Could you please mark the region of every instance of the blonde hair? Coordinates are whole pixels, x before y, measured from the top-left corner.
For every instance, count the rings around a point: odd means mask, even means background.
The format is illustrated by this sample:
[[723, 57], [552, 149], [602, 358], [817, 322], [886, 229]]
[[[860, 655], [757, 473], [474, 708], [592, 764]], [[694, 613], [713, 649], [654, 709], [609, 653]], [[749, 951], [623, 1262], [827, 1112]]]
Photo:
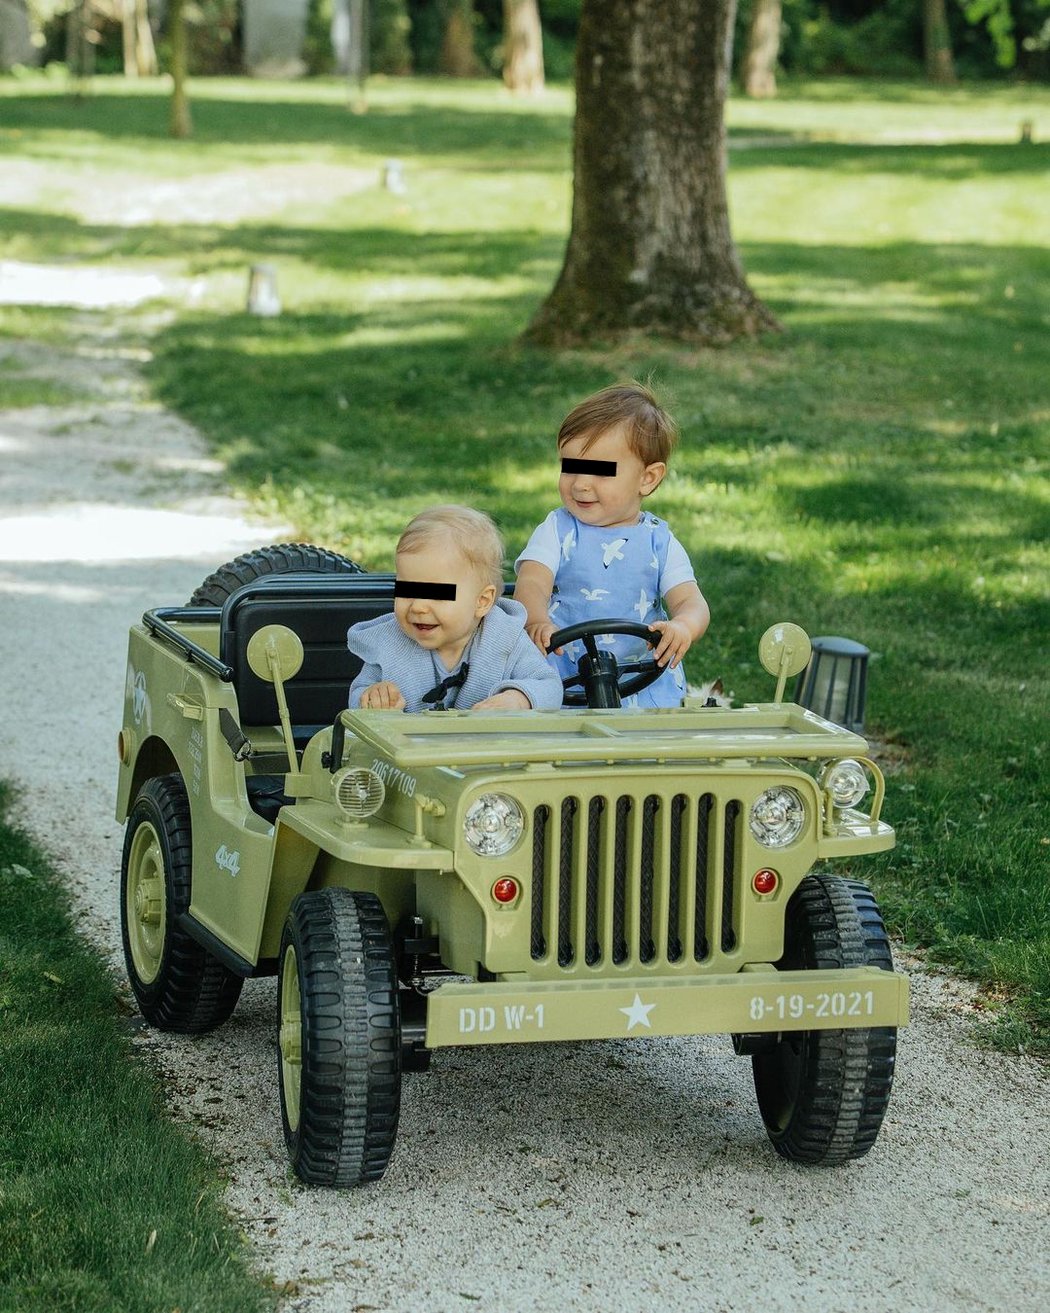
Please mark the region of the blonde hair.
[[396, 554], [410, 554], [423, 550], [438, 537], [451, 542], [474, 570], [497, 588], [497, 599], [502, 596], [504, 584], [503, 573], [504, 545], [496, 525], [488, 515], [468, 507], [452, 504], [430, 507], [416, 515], [403, 532], [396, 546]]
[[562, 422], [557, 439], [559, 450], [569, 441], [578, 438], [585, 438], [584, 452], [604, 431], [623, 425], [629, 450], [647, 466], [657, 462], [666, 463], [679, 438], [678, 425], [660, 404], [650, 387], [633, 380], [628, 383], [608, 387], [595, 393], [574, 407]]

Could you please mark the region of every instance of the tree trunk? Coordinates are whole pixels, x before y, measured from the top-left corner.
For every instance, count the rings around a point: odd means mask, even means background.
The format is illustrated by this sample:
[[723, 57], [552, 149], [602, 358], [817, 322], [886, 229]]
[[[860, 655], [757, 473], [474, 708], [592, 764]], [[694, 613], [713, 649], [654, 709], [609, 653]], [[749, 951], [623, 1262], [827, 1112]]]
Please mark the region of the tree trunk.
[[147, 0], [123, 0], [122, 9], [124, 74], [129, 77], [151, 76], [157, 73], [156, 54], [148, 14]]
[[753, 98], [774, 98], [777, 91], [775, 73], [779, 52], [781, 34], [782, 0], [754, 0], [748, 34], [747, 46], [742, 67], [742, 81], [745, 94]]
[[192, 125], [186, 85], [188, 63], [184, 0], [169, 0], [169, 16], [171, 47], [171, 69], [173, 80], [170, 119], [170, 135], [177, 138], [189, 138], [192, 134]]
[[923, 0], [925, 65], [927, 75], [931, 81], [943, 84], [953, 83], [957, 81], [948, 25], [945, 0]]
[[776, 320], [749, 289], [730, 232], [725, 181], [724, 101], [727, 89], [735, 0], [583, 0], [577, 45], [573, 215], [565, 262], [556, 285], [526, 334], [543, 345], [577, 343], [638, 330], [711, 344], [725, 344], [737, 337], [777, 328]]
[[38, 53], [32, 43], [29, 17], [26, 0], [0, 0], [0, 74], [20, 65], [31, 65], [39, 62]]
[[537, 0], [504, 0], [504, 41], [503, 80], [508, 89], [517, 93], [536, 93], [545, 87], [541, 24]]
[[67, 69], [78, 85], [78, 95], [84, 82], [93, 75], [95, 60], [95, 46], [91, 39], [93, 32], [93, 18], [91, 0], [75, 0], [66, 17], [66, 61]]
[[446, 75], [456, 77], [474, 77], [478, 70], [474, 47], [474, 21], [472, 0], [442, 0], [441, 6], [444, 22], [443, 36], [439, 60], [439, 71]]

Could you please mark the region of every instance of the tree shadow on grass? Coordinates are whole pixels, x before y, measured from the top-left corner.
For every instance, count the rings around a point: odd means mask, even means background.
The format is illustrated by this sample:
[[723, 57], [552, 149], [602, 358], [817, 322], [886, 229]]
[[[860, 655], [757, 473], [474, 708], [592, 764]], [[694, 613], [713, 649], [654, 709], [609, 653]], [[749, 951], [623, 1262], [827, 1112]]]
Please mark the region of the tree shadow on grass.
[[[504, 169], [511, 158], [516, 169], [568, 169], [572, 117], [563, 112], [502, 113], [495, 104], [455, 107], [402, 101], [395, 106], [376, 104], [365, 114], [355, 114], [339, 103], [204, 98], [193, 101], [194, 136], [188, 147], [293, 147], [283, 162], [292, 163], [335, 147], [386, 156], [415, 156], [423, 159], [451, 155], [466, 155], [480, 168], [497, 163]], [[153, 142], [174, 150], [169, 133], [169, 108], [166, 98], [109, 94], [79, 101], [60, 95], [4, 99], [3, 104], [4, 127], [8, 132], [33, 133], [41, 131], [95, 134], [110, 141]]]
[[872, 143], [825, 142], [807, 140], [804, 135], [796, 135], [790, 139], [771, 147], [749, 142], [746, 149], [734, 150], [732, 136], [730, 140], [730, 173], [768, 168], [825, 170], [865, 177], [881, 174], [896, 174], [942, 182], [957, 182], [982, 176], [1027, 175], [1045, 177], [1050, 166], [1050, 143], [997, 143], [954, 141], [937, 144], [915, 144], [899, 145]]

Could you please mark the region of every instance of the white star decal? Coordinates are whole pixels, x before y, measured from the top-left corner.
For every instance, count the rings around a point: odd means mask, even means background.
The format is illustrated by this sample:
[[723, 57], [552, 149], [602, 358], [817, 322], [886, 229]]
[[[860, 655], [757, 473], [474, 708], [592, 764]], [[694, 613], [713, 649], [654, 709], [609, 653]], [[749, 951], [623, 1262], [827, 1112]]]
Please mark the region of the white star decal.
[[636, 992], [632, 1006], [618, 1009], [628, 1017], [628, 1032], [633, 1029], [635, 1025], [642, 1025], [651, 1029], [651, 1022], [647, 1014], [657, 1005], [653, 1004], [643, 1004], [638, 993]]

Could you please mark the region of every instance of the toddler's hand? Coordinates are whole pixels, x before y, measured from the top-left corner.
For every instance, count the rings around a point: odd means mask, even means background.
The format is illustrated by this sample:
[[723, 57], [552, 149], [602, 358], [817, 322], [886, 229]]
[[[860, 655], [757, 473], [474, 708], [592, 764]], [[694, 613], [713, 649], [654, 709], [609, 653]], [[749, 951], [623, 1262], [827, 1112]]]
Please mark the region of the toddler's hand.
[[[551, 635], [559, 629], [548, 617], [547, 619], [526, 624], [525, 631], [544, 656], [548, 655], [548, 646]], [[563, 648], [553, 649], [558, 655], [562, 654]]]
[[671, 619], [650, 623], [649, 630], [661, 632], [661, 638], [652, 655], [659, 665], [663, 666], [669, 662], [669, 668], [674, 669], [684, 657], [692, 642], [691, 630], [681, 621]]
[[397, 685], [389, 681], [381, 681], [366, 688], [362, 694], [359, 704], [361, 708], [377, 709], [404, 710], [407, 704], [405, 699]]
[[532, 704], [524, 693], [516, 689], [507, 689], [493, 695], [475, 704], [471, 710], [512, 710], [531, 709]]

